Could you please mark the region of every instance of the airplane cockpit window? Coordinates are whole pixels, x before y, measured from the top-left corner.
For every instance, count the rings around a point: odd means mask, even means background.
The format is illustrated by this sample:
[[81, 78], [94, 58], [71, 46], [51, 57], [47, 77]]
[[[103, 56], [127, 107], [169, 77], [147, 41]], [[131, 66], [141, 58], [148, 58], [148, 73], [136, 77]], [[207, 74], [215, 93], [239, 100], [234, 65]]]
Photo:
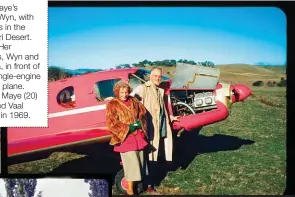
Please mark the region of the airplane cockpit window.
[[129, 79], [129, 84], [133, 90], [135, 90], [137, 86], [144, 83], [145, 82], [141, 79], [143, 78], [141, 78], [136, 75], [134, 75], [130, 74]]
[[[129, 77], [129, 84], [135, 91], [137, 87], [138, 87], [138, 85], [145, 83], [147, 81], [149, 81], [150, 75], [150, 70], [144, 69], [137, 69], [139, 70], [134, 73], [135, 74], [130, 74]], [[169, 78], [163, 75], [162, 77], [162, 81], [166, 81], [170, 79]]]
[[109, 80], [105, 80], [96, 82], [94, 86], [95, 95], [97, 100], [100, 101], [108, 100], [109, 99], [113, 97], [114, 97], [113, 88], [116, 83], [122, 79], [111, 79]]
[[74, 90], [73, 86], [69, 86], [65, 88], [58, 93], [57, 98], [57, 103], [63, 107], [67, 108], [71, 108], [75, 107], [76, 104]]

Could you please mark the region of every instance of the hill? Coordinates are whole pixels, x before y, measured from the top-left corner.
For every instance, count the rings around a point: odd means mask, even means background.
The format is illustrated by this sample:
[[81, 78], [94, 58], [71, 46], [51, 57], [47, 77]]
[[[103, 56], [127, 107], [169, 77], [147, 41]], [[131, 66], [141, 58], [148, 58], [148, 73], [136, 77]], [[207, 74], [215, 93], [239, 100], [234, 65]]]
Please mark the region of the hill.
[[[265, 85], [269, 81], [274, 81], [278, 83], [282, 77], [286, 79], [286, 66], [260, 66], [244, 64], [226, 64], [222, 65], [216, 65], [216, 67], [220, 69], [221, 74], [220, 75], [220, 81], [224, 82], [233, 83], [241, 83], [250, 86], [257, 81], [264, 81]], [[53, 72], [49, 72], [50, 78], [61, 78], [66, 72], [71, 76], [79, 75], [84, 73], [102, 71], [102, 69], [78, 69], [74, 70], [66, 69], [61, 68], [61, 72], [57, 72], [56, 70], [52, 69], [50, 70]], [[175, 71], [176, 66], [157, 66], [163, 69], [163, 74], [171, 78], [173, 78]], [[150, 69], [154, 66], [147, 66], [145, 67], [138, 67], [141, 68]]]
[[271, 70], [283, 73], [283, 74], [286, 73], [286, 66], [262, 66], [264, 67]]
[[[283, 66], [259, 66], [244, 64], [226, 64], [224, 65], [216, 65], [216, 67], [220, 69], [221, 74], [220, 75], [220, 81], [234, 83], [242, 83], [246, 85], [252, 86], [253, 83], [260, 80], [265, 82], [266, 83], [269, 81], [274, 81], [279, 82], [281, 78], [282, 77], [286, 78], [285, 72], [287, 67]], [[163, 74], [169, 77], [173, 77], [175, 70], [176, 67], [170, 67], [160, 66], [163, 70]], [[150, 65], [149, 67], [144, 67], [148, 69], [152, 68]]]
[[224, 72], [228, 72], [228, 73], [232, 72], [237, 73], [252, 73], [262, 75], [272, 75], [277, 73], [273, 70], [269, 69], [266, 67], [252, 65], [244, 64], [227, 64], [225, 65], [219, 65], [215, 66], [217, 67], [224, 71]]

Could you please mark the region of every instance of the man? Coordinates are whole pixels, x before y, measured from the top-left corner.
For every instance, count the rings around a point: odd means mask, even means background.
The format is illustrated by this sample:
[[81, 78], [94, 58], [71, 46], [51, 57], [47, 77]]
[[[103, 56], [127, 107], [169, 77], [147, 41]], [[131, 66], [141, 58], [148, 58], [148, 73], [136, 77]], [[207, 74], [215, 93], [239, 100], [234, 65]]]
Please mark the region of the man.
[[153, 192], [155, 191], [152, 184], [152, 178], [155, 173], [155, 165], [158, 160], [160, 141], [162, 141], [164, 146], [165, 157], [166, 161], [172, 161], [173, 144], [172, 137], [172, 133], [170, 125], [171, 122], [178, 119], [178, 117], [170, 116], [169, 118], [164, 102], [164, 90], [159, 87], [162, 77], [162, 69], [160, 68], [154, 67], [151, 71], [150, 77], [149, 81], [143, 84], [138, 87], [134, 94], [144, 105], [148, 112], [148, 139], [153, 150], [149, 154], [150, 173], [151, 175], [147, 191], [149, 192]]

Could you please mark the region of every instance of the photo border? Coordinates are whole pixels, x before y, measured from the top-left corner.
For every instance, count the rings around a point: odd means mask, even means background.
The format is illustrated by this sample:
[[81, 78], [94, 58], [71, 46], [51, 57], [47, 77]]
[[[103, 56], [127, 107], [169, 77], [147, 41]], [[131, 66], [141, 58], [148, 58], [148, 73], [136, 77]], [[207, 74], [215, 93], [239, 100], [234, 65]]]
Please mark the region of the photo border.
[[[276, 7], [281, 9], [285, 14], [287, 18], [287, 62], [286, 66], [287, 74], [287, 136], [286, 145], [287, 149], [286, 174], [287, 175], [286, 182], [286, 189], [283, 195], [294, 195], [294, 189], [291, 185], [295, 185], [293, 178], [295, 162], [291, 159], [294, 158], [294, 142], [294, 126], [293, 121], [288, 121], [288, 118], [291, 118], [295, 108], [294, 105], [295, 95], [294, 97], [295, 77], [291, 78], [294, 72], [295, 61], [294, 60], [294, 44], [292, 48], [291, 43], [294, 43], [294, 24], [293, 18], [294, 12], [295, 2], [263, 1], [236, 2], [232, 1], [169, 1], [171, 2], [165, 1], [95, 1], [48, 1], [48, 7]], [[74, 175], [76, 174], [44, 174], [40, 175], [26, 174], [7, 174], [7, 150], [7, 128], [1, 128], [1, 163], [2, 161], [1, 170], [1, 178], [20, 178], [43, 177], [45, 176], [49, 177], [76, 176], [85, 177], [84, 175], [98, 178], [98, 175], [84, 174]], [[107, 175], [101, 175], [100, 178], [104, 176], [107, 180]], [[111, 183], [108, 187], [112, 188]], [[110, 188], [110, 193], [113, 193]]]

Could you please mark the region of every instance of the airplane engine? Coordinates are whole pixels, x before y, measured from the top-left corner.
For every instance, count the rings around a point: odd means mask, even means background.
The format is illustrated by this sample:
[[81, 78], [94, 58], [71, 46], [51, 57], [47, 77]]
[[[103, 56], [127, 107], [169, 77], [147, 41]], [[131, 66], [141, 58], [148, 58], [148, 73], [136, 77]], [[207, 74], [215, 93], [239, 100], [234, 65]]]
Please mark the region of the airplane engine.
[[172, 106], [173, 116], [181, 116], [178, 122], [173, 122], [173, 128], [176, 130], [185, 129], [186, 131], [190, 131], [196, 128], [219, 122], [227, 118], [230, 113], [230, 109], [232, 104], [237, 102], [244, 101], [251, 93], [251, 89], [244, 85], [240, 84], [231, 85], [226, 83], [219, 83], [214, 90], [173, 90], [170, 91], [170, 101]]
[[174, 115], [181, 116], [189, 115], [212, 110], [217, 108], [217, 105], [215, 95], [213, 90], [206, 91], [186, 90], [177, 90], [179, 91], [174, 90], [176, 91], [171, 91], [171, 101], [173, 113]]

